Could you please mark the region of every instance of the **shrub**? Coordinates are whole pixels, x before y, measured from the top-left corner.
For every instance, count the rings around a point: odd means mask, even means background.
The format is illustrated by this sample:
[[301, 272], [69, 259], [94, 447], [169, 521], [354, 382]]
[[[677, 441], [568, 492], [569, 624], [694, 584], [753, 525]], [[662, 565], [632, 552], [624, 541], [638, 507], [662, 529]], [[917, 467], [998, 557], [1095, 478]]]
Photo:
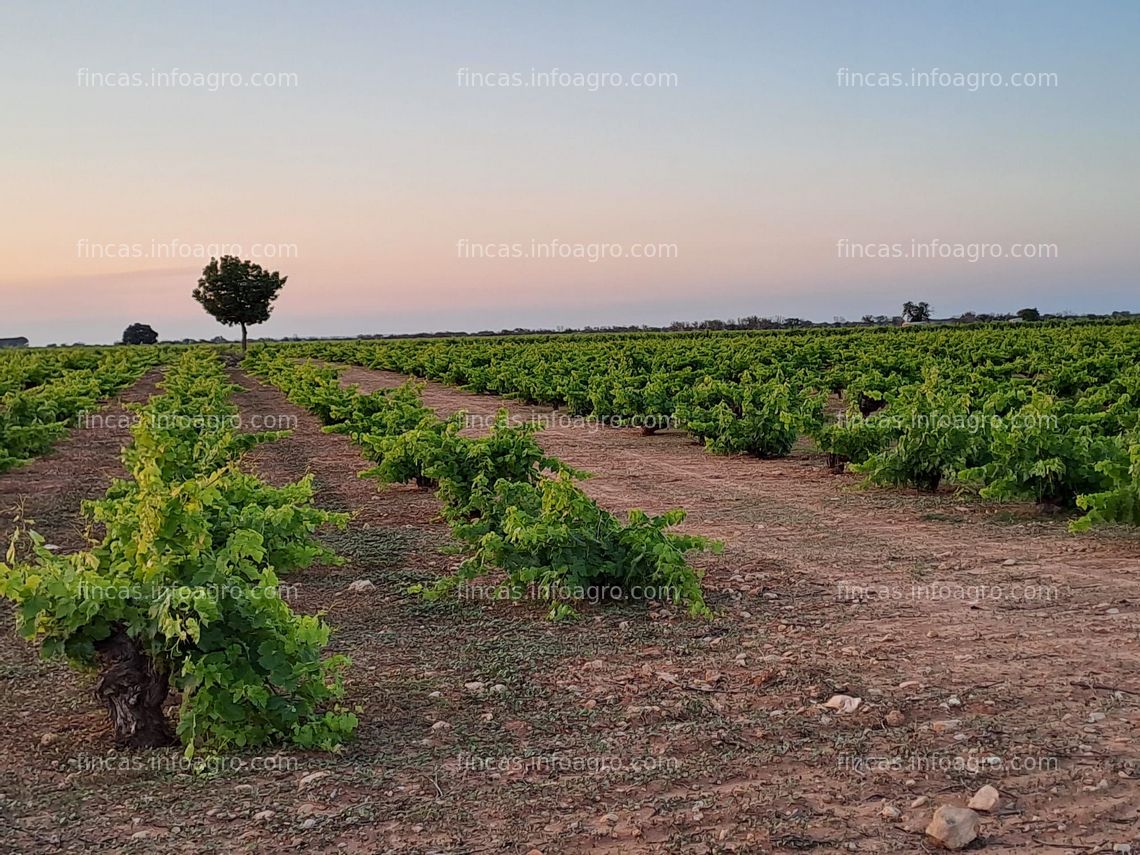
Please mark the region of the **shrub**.
[[1070, 525], [1073, 531], [1085, 531], [1097, 526], [1114, 523], [1140, 526], [1140, 431], [1126, 437], [1115, 441], [1117, 453], [1097, 463], [1096, 468], [1106, 481], [1107, 488], [1097, 492], [1078, 496], [1076, 503], [1078, 507], [1087, 513]]
[[1049, 396], [1034, 394], [1028, 402], [1004, 415], [987, 419], [984, 444], [980, 452], [987, 462], [962, 470], [957, 477], [959, 481], [979, 484], [982, 498], [1005, 500], [1022, 499], [1063, 507], [1074, 507], [1078, 494], [1095, 492], [1105, 481], [1097, 466], [1112, 450], [1111, 440], [1095, 435], [1089, 425], [1077, 424], [1070, 406], [1061, 406]]
[[334, 557], [314, 539], [318, 526], [346, 524], [347, 516], [313, 508], [311, 479], [277, 489], [237, 469], [237, 455], [263, 437], [239, 437], [223, 420], [172, 419], [173, 414], [233, 414], [227, 398], [231, 390], [215, 357], [191, 350], [170, 371], [163, 394], [152, 400], [133, 429], [136, 444], [123, 455], [133, 479], [114, 483], [103, 499], [84, 506], [90, 519], [104, 528], [103, 538], [84, 551], [59, 556], [45, 548], [41, 536], [18, 528], [0, 571], [0, 594], [18, 603], [17, 625], [26, 638], [42, 640], [45, 656], [64, 655], [77, 667], [100, 669], [96, 690], [111, 715], [118, 746], [141, 748], [165, 744], [173, 738], [162, 708], [170, 687], [183, 694], [176, 734], [190, 755], [203, 746], [211, 751], [286, 740], [305, 747], [333, 748], [355, 730], [355, 716], [336, 705], [343, 694], [342, 675], [349, 661], [341, 656], [322, 657], [330, 630], [319, 617], [296, 615], [280, 595], [279, 580], [283, 573]]
[[971, 459], [978, 442], [979, 414], [971, 411], [969, 396], [941, 385], [937, 372], [932, 372], [924, 383], [901, 391], [895, 400], [885, 412], [884, 420], [893, 435], [891, 445], [867, 458], [863, 463], [851, 466], [854, 470], [864, 474], [874, 483], [893, 485], [907, 484], [928, 492], [936, 491], [943, 478], [964, 468]]
[[505, 595], [519, 597], [531, 592], [551, 603], [551, 617], [574, 616], [573, 601], [596, 591], [608, 591], [627, 596], [637, 588], [654, 593], [656, 598], [686, 606], [692, 615], [709, 615], [701, 589], [699, 572], [689, 565], [686, 556], [690, 551], [721, 548], [706, 538], [667, 531], [684, 520], [684, 511], [677, 510], [651, 517], [639, 510], [631, 511], [625, 523], [590, 499], [565, 472], [554, 477], [541, 479], [537, 484], [503, 480], [496, 483], [493, 501], [500, 509], [501, 525], [488, 531], [458, 529], [475, 546], [475, 553], [463, 563], [457, 573], [432, 587], [428, 594], [436, 599], [458, 586], [495, 569], [505, 570], [507, 577], [501, 588]]
[[757, 383], [746, 373], [739, 383], [707, 378], [677, 400], [676, 414], [690, 433], [703, 440], [707, 448], [716, 453], [749, 453], [762, 458], [782, 457], [787, 455], [806, 424], [820, 407], [820, 402], [794, 392], [790, 384], [778, 378]]
[[890, 442], [892, 431], [890, 420], [874, 416], [864, 417], [857, 411], [853, 413], [840, 414], [842, 418], [816, 426], [810, 433], [820, 449], [827, 454], [828, 465], [835, 473], [841, 473], [849, 463], [863, 463], [871, 456], [882, 451]]

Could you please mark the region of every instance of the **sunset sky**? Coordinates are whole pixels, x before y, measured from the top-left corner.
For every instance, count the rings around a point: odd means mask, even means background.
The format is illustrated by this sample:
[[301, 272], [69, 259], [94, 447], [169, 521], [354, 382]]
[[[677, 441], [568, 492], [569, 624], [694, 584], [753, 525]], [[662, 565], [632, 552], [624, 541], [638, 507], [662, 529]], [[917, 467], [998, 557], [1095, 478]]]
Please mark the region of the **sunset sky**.
[[[927, 300], [937, 315], [1037, 306], [1048, 311], [1140, 310], [1140, 2], [583, 2], [73, 3], [7, 0], [0, 9], [0, 188], [0, 337], [26, 335], [35, 343], [113, 341], [131, 321], [150, 323], [166, 339], [227, 334], [189, 296], [211, 248], [226, 245], [289, 277], [272, 319], [252, 335], [322, 335], [647, 322], [760, 314], [830, 319], [897, 312], [905, 299]], [[1044, 258], [850, 258], [838, 247], [849, 244], [1051, 246]], [[987, 75], [987, 86], [935, 78], [918, 86], [859, 86], [854, 75], [913, 72]], [[482, 86], [480, 77], [555, 71], [569, 75], [527, 86]], [[520, 246], [523, 257], [470, 257], [475, 246]], [[524, 257], [553, 241], [575, 249], [570, 257]], [[1049, 75], [1040, 86], [1008, 86], [1012, 74]], [[283, 74], [283, 86], [250, 86], [252, 75]], [[623, 85], [646, 71], [660, 76], [662, 86]], [[626, 257], [589, 260], [600, 244], [618, 248]], [[616, 74], [623, 84], [592, 87], [587, 76]], [[662, 258], [627, 257], [648, 244]], [[142, 85], [107, 85], [134, 74]]]

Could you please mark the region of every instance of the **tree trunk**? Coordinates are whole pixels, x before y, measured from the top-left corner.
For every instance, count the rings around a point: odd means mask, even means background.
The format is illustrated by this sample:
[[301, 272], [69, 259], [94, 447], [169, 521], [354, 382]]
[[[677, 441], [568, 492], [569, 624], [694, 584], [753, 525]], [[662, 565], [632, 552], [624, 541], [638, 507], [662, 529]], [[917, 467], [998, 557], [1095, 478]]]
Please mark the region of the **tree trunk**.
[[128, 635], [122, 625], [117, 625], [110, 637], [95, 646], [101, 662], [101, 672], [94, 690], [95, 696], [106, 706], [114, 727], [114, 740], [116, 748], [155, 748], [172, 744], [174, 738], [162, 709], [169, 690], [167, 674], [156, 670], [152, 661]]
[[242, 335], [242, 350], [243, 354], [246, 353], [247, 347], [247, 330], [246, 326], [243, 322], [241, 325]]

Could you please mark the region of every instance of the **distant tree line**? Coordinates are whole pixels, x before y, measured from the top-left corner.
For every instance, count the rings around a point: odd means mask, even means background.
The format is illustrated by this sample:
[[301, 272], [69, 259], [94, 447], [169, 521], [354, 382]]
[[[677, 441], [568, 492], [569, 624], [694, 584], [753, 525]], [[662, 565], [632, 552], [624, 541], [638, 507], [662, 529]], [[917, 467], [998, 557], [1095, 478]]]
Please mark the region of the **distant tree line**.
[[479, 337], [591, 333], [678, 332], [769, 330], [887, 326], [901, 326], [915, 324], [963, 324], [1005, 322], [1128, 320], [1140, 318], [1140, 314], [1124, 311], [1115, 311], [1110, 314], [1041, 313], [1037, 308], [1024, 308], [1014, 313], [980, 313], [968, 311], [954, 317], [934, 318], [928, 302], [906, 302], [902, 314], [892, 316], [867, 314], [855, 321], [836, 316], [831, 322], [820, 322], [794, 317], [752, 315], [729, 320], [713, 319], [694, 321], [676, 321], [664, 326], [642, 325], [614, 325], [544, 328], [518, 328], [472, 332], [450, 331], [423, 332], [403, 334], [369, 334], [344, 338], [385, 339]]
[[[929, 303], [906, 301], [900, 315], [865, 315], [854, 321], [837, 316], [830, 322], [820, 322], [794, 317], [751, 315], [730, 320], [712, 319], [693, 321], [675, 321], [665, 326], [643, 325], [610, 325], [544, 328], [519, 327], [511, 329], [469, 331], [438, 331], [401, 334], [366, 334], [351, 336], [289, 336], [268, 340], [297, 341], [340, 338], [349, 340], [484, 337], [597, 333], [680, 332], [808, 329], [817, 328], [899, 327], [912, 325], [945, 324], [953, 325], [982, 323], [1021, 322], [1140, 320], [1140, 314], [1127, 311], [1115, 311], [1108, 314], [1044, 313], [1033, 307], [1023, 308], [1014, 313], [981, 313], [968, 311], [954, 317], [934, 318]], [[124, 332], [123, 343], [154, 343], [158, 335], [146, 324], [133, 324]], [[258, 323], [252, 316], [268, 316], [268, 306], [280, 285], [274, 280], [272, 291], [246, 318], [246, 324]], [[163, 342], [173, 344], [228, 343], [226, 337], [218, 336], [211, 339], [182, 338]], [[242, 325], [241, 318], [229, 322]], [[70, 346], [50, 344], [46, 347]], [[247, 310], [241, 307], [238, 315]], [[79, 341], [73, 346], [84, 346]]]

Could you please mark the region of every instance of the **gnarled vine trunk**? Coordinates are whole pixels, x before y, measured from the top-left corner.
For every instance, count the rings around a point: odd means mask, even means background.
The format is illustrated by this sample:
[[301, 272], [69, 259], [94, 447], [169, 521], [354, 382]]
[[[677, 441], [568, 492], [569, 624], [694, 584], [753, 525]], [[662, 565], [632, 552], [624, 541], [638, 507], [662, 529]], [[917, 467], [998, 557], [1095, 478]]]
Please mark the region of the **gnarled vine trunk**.
[[157, 670], [150, 658], [128, 634], [122, 626], [116, 626], [111, 636], [96, 646], [102, 669], [94, 690], [95, 696], [106, 706], [114, 727], [114, 741], [117, 748], [155, 748], [171, 744], [175, 740], [161, 707], [169, 692], [168, 676]]

